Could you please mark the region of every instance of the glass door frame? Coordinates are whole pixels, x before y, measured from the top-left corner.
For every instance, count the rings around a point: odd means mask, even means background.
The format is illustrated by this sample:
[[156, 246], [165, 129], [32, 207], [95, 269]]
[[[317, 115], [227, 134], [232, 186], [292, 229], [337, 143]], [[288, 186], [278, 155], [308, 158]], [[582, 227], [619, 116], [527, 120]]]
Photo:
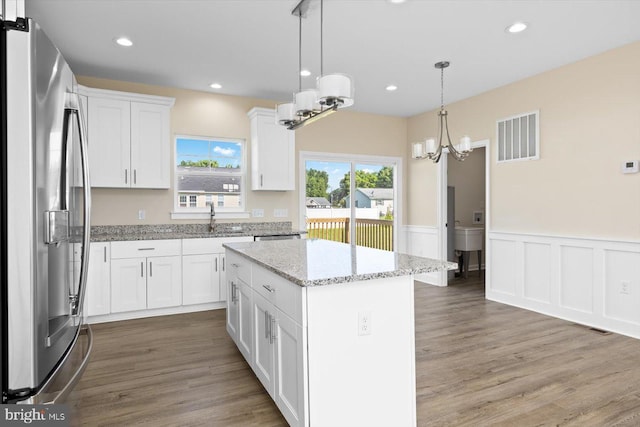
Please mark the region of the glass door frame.
[[[351, 180], [350, 185], [350, 194], [355, 198], [355, 175], [356, 165], [371, 164], [387, 166], [392, 166], [394, 171], [393, 178], [393, 190], [394, 204], [393, 227], [394, 231], [393, 236], [393, 248], [396, 253], [399, 247], [399, 227], [401, 223], [400, 219], [403, 213], [402, 186], [404, 174], [402, 158], [393, 156], [381, 156], [357, 154], [331, 153], [323, 152], [300, 151], [298, 159], [299, 169], [299, 226], [306, 228], [306, 161], [319, 161], [349, 163]], [[355, 225], [355, 203], [350, 203], [350, 219]], [[356, 242], [356, 227], [350, 227], [350, 242]]]

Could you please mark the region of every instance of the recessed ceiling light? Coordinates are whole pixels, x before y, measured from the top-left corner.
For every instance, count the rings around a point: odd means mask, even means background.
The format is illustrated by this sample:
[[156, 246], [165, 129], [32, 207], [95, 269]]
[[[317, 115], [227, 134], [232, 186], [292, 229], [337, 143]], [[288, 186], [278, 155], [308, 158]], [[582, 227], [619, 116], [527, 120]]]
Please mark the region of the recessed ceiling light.
[[519, 33], [523, 31], [527, 28], [527, 24], [523, 22], [515, 22], [506, 28], [506, 31], [510, 33]]
[[223, 87], [218, 83], [212, 83], [210, 86], [211, 88], [216, 89], [220, 89]]
[[300, 75], [303, 77], [307, 77], [311, 75], [311, 73], [308, 69], [304, 69], [300, 71]]
[[133, 43], [129, 38], [125, 37], [122, 37], [118, 38], [114, 41], [119, 45], [125, 47], [129, 47], [133, 45]]
[[388, 91], [394, 91], [398, 89], [398, 87], [397, 86], [392, 84], [393, 85], [388, 85], [385, 89]]
[[400, 4], [405, 2], [407, 0], [389, 0], [387, 1], [393, 4]]

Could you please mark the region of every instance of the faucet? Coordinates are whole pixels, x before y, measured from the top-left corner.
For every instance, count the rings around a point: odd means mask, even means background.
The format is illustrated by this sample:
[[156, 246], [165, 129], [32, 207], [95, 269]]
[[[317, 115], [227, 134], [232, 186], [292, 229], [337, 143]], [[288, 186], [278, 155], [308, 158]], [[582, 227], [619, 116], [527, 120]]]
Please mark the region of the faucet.
[[215, 211], [213, 201], [212, 201], [210, 205], [211, 210], [210, 211], [210, 221], [209, 232], [212, 233], [214, 232], [216, 227], [215, 220]]

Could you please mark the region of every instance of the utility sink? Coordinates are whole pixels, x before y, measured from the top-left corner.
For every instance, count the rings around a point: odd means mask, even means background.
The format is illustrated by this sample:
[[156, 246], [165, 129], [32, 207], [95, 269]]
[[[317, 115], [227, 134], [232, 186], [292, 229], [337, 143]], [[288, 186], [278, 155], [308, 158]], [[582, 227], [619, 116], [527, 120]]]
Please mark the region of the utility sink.
[[462, 251], [471, 251], [482, 250], [482, 246], [484, 233], [484, 228], [475, 226], [455, 226], [455, 250]]

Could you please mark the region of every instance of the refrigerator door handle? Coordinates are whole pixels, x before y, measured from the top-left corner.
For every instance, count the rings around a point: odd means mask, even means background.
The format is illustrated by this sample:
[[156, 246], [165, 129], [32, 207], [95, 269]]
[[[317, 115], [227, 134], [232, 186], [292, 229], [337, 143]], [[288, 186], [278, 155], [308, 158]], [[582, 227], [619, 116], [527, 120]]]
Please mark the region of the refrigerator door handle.
[[72, 300], [72, 316], [81, 316], [83, 311], [84, 299], [88, 269], [90, 242], [90, 213], [91, 201], [90, 184], [88, 166], [86, 132], [78, 95], [73, 93], [76, 108], [70, 110], [75, 117], [79, 132], [80, 146], [80, 152], [82, 169], [84, 200], [83, 207], [83, 240], [79, 282], [77, 294]]

